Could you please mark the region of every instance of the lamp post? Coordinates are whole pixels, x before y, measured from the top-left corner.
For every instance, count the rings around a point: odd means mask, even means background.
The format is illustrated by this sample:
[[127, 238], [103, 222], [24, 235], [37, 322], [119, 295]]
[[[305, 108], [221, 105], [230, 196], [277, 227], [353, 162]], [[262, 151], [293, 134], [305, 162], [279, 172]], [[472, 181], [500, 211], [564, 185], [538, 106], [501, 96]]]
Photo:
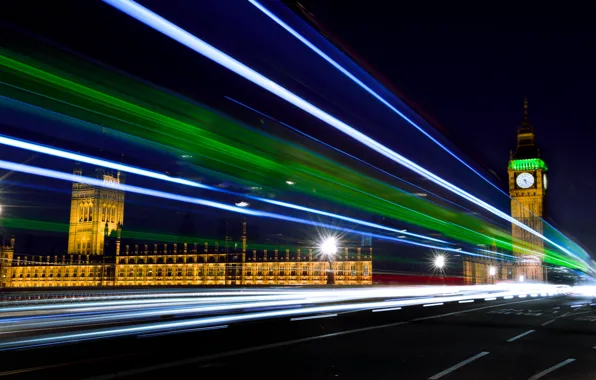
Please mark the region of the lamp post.
[[336, 238], [332, 237], [326, 237], [321, 243], [319, 248], [321, 252], [327, 260], [329, 265], [329, 269], [327, 273], [327, 285], [333, 285], [335, 282], [334, 278], [333, 263], [336, 254], [338, 250], [337, 246], [337, 242]]
[[433, 258], [432, 265], [435, 271], [439, 271], [440, 273], [440, 278], [443, 284], [445, 280], [444, 275], [444, 269], [446, 265], [446, 257], [444, 254], [440, 253], [436, 253]]
[[491, 279], [490, 283], [494, 284], [496, 281], [497, 268], [494, 266], [490, 266], [488, 272]]

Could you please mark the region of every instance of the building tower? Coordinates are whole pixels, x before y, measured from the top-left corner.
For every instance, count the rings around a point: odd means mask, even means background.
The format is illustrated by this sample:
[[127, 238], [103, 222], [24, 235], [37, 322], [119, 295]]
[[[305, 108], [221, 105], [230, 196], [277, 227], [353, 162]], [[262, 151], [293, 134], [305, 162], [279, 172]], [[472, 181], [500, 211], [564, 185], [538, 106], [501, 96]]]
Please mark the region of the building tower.
[[[539, 233], [543, 233], [543, 224], [542, 220], [544, 209], [544, 198], [547, 186], [547, 167], [545, 163], [540, 157], [539, 150], [535, 143], [535, 137], [534, 130], [528, 119], [528, 103], [526, 98], [524, 102], [524, 118], [517, 132], [517, 144], [515, 153], [511, 154], [508, 168], [509, 186], [509, 191], [511, 198], [511, 216]], [[516, 280], [529, 280], [542, 281], [546, 280], [542, 263], [544, 252], [543, 240], [531, 233], [513, 224], [512, 229], [512, 236], [514, 240], [514, 254], [517, 258], [513, 272]]]
[[[104, 251], [104, 237], [117, 232], [118, 228], [124, 221], [124, 192], [120, 190], [80, 183], [73, 183], [68, 244], [68, 253], [72, 254], [93, 255], [102, 255]], [[119, 172], [114, 174], [98, 167], [95, 171], [95, 178], [102, 180], [106, 183], [124, 183], [124, 175]], [[74, 170], [75, 175], [83, 175], [82, 169], [77, 165]]]

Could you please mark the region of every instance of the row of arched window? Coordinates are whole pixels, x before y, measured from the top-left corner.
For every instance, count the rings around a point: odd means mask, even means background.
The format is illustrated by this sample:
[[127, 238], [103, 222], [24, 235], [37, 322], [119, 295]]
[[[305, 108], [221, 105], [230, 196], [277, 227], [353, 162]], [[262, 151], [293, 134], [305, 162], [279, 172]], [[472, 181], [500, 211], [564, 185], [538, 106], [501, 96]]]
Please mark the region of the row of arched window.
[[92, 221], [93, 219], [93, 203], [91, 202], [81, 202], [79, 205], [79, 221], [82, 222]]
[[[110, 222], [114, 223], [117, 219], [116, 212], [117, 206], [113, 203], [107, 204], [105, 203], [101, 205], [101, 222]], [[81, 202], [79, 205], [79, 221], [84, 222], [93, 221], [93, 202]]]
[[112, 223], [116, 222], [116, 205], [114, 204], [107, 204], [103, 203], [101, 209], [101, 221], [104, 222], [112, 222]]

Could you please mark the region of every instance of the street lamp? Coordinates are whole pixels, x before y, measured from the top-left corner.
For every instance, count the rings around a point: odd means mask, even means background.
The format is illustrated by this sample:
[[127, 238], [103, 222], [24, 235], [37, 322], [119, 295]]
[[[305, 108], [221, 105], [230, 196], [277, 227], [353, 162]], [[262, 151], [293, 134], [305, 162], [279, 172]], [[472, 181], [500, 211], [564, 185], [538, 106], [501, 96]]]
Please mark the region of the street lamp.
[[238, 207], [246, 207], [250, 205], [248, 202], [242, 201], [234, 204]]
[[335, 256], [338, 250], [337, 245], [337, 239], [334, 237], [327, 237], [320, 244], [319, 248], [324, 257], [326, 257], [329, 264], [329, 269], [327, 279], [327, 284], [330, 285], [334, 284], [334, 275], [332, 263]]
[[440, 269], [444, 268], [445, 264], [446, 264], [444, 255], [438, 254], [440, 255], [436, 255], [434, 259], [433, 264], [435, 268]]
[[496, 277], [495, 277], [497, 273], [497, 268], [494, 266], [490, 266], [488, 269], [488, 273], [491, 278], [491, 280], [489, 280], [489, 283], [496, 283]]
[[524, 282], [525, 278], [524, 275], [520, 275], [518, 279], [519, 279], [519, 282]]

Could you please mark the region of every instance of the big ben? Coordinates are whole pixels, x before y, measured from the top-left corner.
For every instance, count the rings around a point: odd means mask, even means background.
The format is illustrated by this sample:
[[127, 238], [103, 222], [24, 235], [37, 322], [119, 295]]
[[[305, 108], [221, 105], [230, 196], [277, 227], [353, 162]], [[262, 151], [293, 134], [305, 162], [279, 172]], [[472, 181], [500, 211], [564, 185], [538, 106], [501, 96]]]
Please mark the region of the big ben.
[[[528, 103], [526, 98], [524, 102], [524, 118], [517, 132], [517, 144], [515, 152], [511, 154], [508, 168], [509, 186], [509, 191], [511, 199], [511, 216], [541, 234], [543, 233], [544, 199], [547, 188], [547, 167], [541, 156], [535, 141], [534, 129], [528, 118]], [[514, 265], [514, 274], [516, 279], [520, 281], [543, 281], [547, 279], [543, 268], [544, 246], [543, 239], [515, 225], [512, 225], [512, 235], [514, 244], [513, 251], [516, 261]]]

